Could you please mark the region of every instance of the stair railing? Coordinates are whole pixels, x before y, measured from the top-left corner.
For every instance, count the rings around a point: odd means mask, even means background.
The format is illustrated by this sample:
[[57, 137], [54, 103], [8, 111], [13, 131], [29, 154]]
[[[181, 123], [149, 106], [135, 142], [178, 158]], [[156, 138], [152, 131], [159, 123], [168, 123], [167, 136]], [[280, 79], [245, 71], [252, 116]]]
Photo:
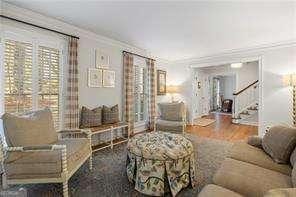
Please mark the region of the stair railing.
[[236, 120], [240, 118], [240, 113], [241, 113], [245, 110], [251, 105], [252, 105], [259, 101], [257, 100], [259, 96], [259, 80], [257, 80], [255, 81], [239, 91], [233, 94], [234, 98], [233, 118], [235, 120]]

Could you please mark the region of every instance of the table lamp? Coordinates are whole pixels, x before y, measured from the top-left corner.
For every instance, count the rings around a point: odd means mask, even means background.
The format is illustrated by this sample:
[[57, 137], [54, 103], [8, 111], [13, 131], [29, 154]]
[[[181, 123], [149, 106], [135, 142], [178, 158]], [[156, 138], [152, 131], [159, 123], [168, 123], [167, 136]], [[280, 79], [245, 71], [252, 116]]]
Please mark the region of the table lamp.
[[293, 113], [292, 111], [293, 115], [293, 125], [296, 126], [296, 73], [292, 74], [286, 75], [284, 77], [284, 81], [285, 85], [291, 86], [293, 87], [292, 91], [293, 95]]
[[174, 100], [174, 94], [179, 93], [180, 89], [180, 87], [175, 85], [168, 85], [166, 91], [167, 89], [167, 94], [168, 92], [171, 96], [172, 102], [178, 102]]

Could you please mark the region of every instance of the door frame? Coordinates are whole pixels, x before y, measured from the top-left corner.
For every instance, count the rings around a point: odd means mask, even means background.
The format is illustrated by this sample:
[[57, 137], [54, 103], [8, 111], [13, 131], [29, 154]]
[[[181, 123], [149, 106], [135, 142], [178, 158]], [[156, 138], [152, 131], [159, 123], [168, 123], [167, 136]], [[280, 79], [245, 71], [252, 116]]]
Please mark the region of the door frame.
[[[253, 56], [251, 55], [246, 57], [244, 54], [238, 54], [234, 56], [236, 57], [226, 57], [222, 58], [216, 57], [211, 60], [205, 62], [197, 63], [189, 66], [193, 70], [191, 71], [196, 71], [196, 69], [206, 67], [216, 66], [234, 63], [241, 62], [245, 62], [258, 61], [259, 77], [258, 75], [259, 83], [259, 98], [258, 119], [258, 123], [260, 123], [262, 118], [263, 97], [263, 89], [262, 85], [263, 79], [263, 56], [261, 55]], [[191, 120], [191, 124], [193, 124], [195, 118], [199, 118], [196, 115], [196, 107], [193, 101], [196, 99], [195, 76], [192, 81], [192, 89], [193, 91], [191, 100], [193, 102], [191, 114], [192, 114]], [[260, 124], [258, 128], [258, 134], [260, 129], [260, 128]], [[237, 82], [237, 77], [236, 80]]]

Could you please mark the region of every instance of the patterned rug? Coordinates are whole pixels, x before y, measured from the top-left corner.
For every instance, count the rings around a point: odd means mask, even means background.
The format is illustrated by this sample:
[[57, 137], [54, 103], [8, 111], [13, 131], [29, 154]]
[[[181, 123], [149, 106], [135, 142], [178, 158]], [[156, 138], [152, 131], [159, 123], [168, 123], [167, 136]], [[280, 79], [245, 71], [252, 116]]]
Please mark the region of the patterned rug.
[[[94, 168], [90, 173], [87, 162], [81, 167], [69, 181], [69, 188], [70, 196], [81, 196], [85, 197], [92, 196], [108, 197], [106, 196], [119, 197], [140, 197], [145, 196], [134, 190], [133, 184], [128, 181], [125, 170], [126, 160], [126, 144], [120, 144], [122, 145], [115, 146], [113, 150], [109, 149], [105, 149], [94, 154], [93, 164]], [[196, 196], [205, 185], [211, 182], [213, 175], [227, 155], [232, 144], [228, 142], [206, 138], [200, 138], [191, 134], [187, 134], [188, 139], [192, 141], [195, 149], [197, 168], [197, 174], [199, 185], [195, 188], [188, 187], [188, 188], [182, 190], [177, 196], [188, 197]], [[10, 187], [8, 191], [15, 191], [21, 188], [27, 190], [29, 196], [62, 196], [62, 184], [39, 184], [37, 185], [30, 185]]]

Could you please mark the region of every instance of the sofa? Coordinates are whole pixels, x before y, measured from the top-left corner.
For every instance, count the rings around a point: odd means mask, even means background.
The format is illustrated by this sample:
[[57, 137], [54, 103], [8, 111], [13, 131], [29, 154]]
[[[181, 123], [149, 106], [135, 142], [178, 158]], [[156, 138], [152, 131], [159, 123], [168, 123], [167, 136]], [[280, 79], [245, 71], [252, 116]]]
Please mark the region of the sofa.
[[[296, 133], [296, 128], [290, 128], [291, 133], [294, 135], [283, 137], [277, 141], [278, 136], [273, 136], [271, 137], [266, 134], [268, 139], [264, 139], [257, 137], [250, 137], [247, 142], [237, 142], [233, 145], [228, 157], [223, 162], [213, 177], [213, 183], [205, 186], [199, 194], [198, 197], [240, 197], [244, 196], [249, 197], [296, 197]], [[272, 136], [278, 129], [283, 130], [282, 135], [285, 131], [285, 127], [277, 127], [272, 129]], [[278, 160], [275, 155], [281, 155]]]

